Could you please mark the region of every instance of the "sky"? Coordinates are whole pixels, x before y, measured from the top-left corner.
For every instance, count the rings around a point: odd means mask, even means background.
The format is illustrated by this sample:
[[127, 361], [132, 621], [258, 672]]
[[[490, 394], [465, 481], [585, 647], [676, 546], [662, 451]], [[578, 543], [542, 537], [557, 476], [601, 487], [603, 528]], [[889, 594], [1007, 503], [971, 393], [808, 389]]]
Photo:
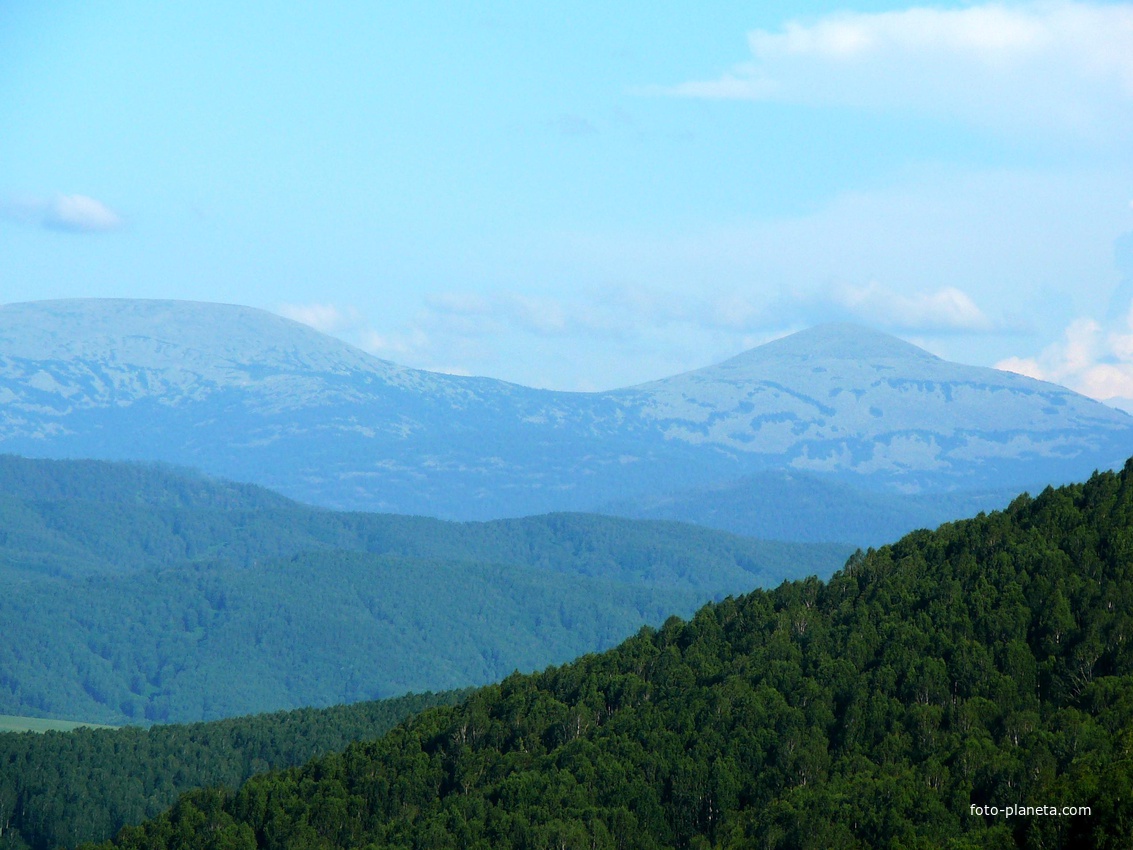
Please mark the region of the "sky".
[[1133, 410], [1133, 3], [957, 3], [914, 6], [890, 2], [638, 2], [196, 3], [0, 0], [0, 303], [80, 297], [168, 298], [252, 305], [304, 322], [384, 358], [414, 367], [565, 390], [596, 390], [636, 384], [717, 362], [753, 346], [824, 321], [852, 321], [895, 334], [952, 361], [1017, 370]]

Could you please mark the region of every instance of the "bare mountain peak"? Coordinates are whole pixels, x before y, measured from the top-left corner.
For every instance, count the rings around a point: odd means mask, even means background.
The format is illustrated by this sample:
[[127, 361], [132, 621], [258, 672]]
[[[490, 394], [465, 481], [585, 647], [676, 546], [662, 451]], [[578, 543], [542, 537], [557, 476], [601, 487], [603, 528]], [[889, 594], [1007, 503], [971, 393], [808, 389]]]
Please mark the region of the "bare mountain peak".
[[228, 304], [176, 300], [93, 298], [80, 298], [16, 303], [0, 306], [0, 343], [4, 356], [47, 361], [109, 358], [119, 364], [143, 368], [172, 368], [210, 372], [248, 365], [290, 372], [375, 372], [387, 376], [404, 370], [302, 324], [257, 308]]
[[936, 361], [940, 359], [923, 349], [889, 334], [856, 324], [839, 322], [822, 324], [797, 332], [750, 350], [726, 362], [746, 360], [767, 360], [789, 358], [807, 358], [869, 360], [907, 360]]

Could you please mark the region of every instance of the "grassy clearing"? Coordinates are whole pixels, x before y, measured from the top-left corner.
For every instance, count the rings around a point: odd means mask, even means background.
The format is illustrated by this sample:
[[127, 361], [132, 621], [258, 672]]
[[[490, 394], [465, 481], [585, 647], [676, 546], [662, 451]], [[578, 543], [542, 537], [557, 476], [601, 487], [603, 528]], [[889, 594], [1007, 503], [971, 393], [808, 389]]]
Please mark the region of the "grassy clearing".
[[83, 726], [94, 728], [113, 728], [101, 724], [28, 717], [0, 715], [0, 732], [23, 732], [27, 731], [44, 732], [49, 730], [70, 731]]

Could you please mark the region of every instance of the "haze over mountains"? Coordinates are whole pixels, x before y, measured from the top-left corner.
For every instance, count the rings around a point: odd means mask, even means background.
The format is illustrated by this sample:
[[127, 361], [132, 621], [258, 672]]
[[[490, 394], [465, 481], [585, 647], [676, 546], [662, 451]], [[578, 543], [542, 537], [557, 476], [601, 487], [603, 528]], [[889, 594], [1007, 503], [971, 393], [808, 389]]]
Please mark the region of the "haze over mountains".
[[[853, 543], [874, 543], [915, 527], [1006, 503], [1012, 493], [1118, 466], [1133, 449], [1133, 418], [1061, 387], [996, 370], [949, 363], [891, 336], [851, 325], [824, 325], [760, 347], [717, 365], [634, 387], [598, 393], [571, 393], [532, 389], [492, 379], [429, 373], [382, 361], [303, 325], [252, 308], [189, 302], [95, 299], [12, 304], [0, 308], [0, 450], [33, 456], [160, 460], [270, 487], [294, 499], [331, 507], [475, 519], [601, 508], [628, 515], [690, 519], [749, 534], [787, 539], [845, 539], [845, 526], [823, 519], [870, 501], [877, 518], [859, 524]], [[950, 492], [948, 517], [895, 497]], [[763, 520], [769, 504], [814, 504], [790, 523]], [[705, 505], [721, 492], [740, 493], [724, 511]], [[828, 494], [818, 505], [797, 496], [818, 487]]]

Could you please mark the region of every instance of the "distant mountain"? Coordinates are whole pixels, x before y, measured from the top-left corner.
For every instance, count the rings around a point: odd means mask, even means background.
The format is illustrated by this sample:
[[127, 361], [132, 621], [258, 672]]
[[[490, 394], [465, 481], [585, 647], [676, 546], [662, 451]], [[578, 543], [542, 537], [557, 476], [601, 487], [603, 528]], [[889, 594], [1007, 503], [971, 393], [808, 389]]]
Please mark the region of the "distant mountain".
[[717, 365], [614, 393], [646, 418], [659, 424], [667, 438], [779, 461], [772, 464], [804, 471], [838, 473], [889, 482], [904, 493], [945, 484], [971, 486], [973, 479], [1005, 487], [1009, 480], [1035, 481], [1032, 463], [1064, 476], [1088, 457], [1107, 467], [1120, 466], [1133, 443], [1133, 417], [1060, 387], [1003, 371], [947, 362], [894, 337], [854, 325], [828, 324], [795, 334], [751, 350]]
[[612, 645], [641, 626], [708, 601], [802, 575], [831, 573], [852, 551], [845, 546], [757, 541], [685, 524], [568, 513], [467, 524], [422, 517], [336, 512], [298, 504], [258, 488], [141, 464], [0, 457], [0, 691], [0, 713], [117, 723], [197, 720], [485, 683], [519, 669], [534, 669]]
[[[887, 335], [850, 325], [824, 325], [760, 347], [718, 365], [635, 387], [599, 393], [551, 393], [494, 380], [428, 373], [387, 363], [289, 320], [246, 307], [171, 301], [76, 300], [11, 304], [0, 309], [0, 450], [31, 456], [161, 460], [269, 487], [297, 500], [335, 507], [479, 520], [619, 504], [636, 505], [658, 493], [692, 493], [776, 468], [827, 477], [853, 489], [895, 494], [1016, 488], [1063, 481], [1119, 465], [1133, 450], [1133, 418], [1058, 386], [991, 369], [952, 364]], [[836, 526], [827, 526], [830, 539], [846, 539]]]

